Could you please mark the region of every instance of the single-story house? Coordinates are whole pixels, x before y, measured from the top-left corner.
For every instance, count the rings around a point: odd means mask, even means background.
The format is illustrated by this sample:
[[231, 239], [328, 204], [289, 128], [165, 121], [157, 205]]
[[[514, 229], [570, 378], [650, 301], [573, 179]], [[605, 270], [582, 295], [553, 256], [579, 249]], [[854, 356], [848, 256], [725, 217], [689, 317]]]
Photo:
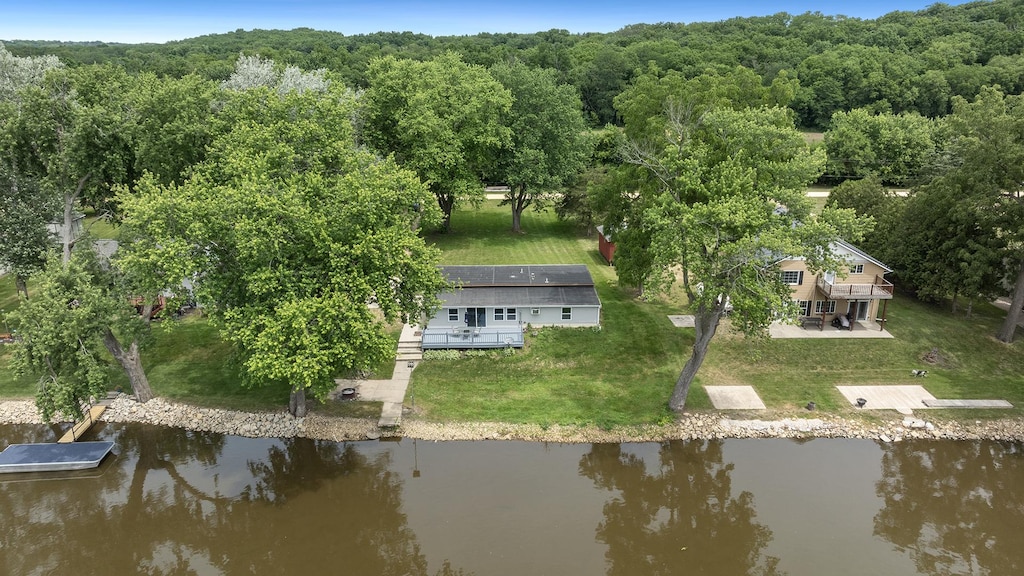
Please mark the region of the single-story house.
[[455, 286], [454, 290], [440, 294], [442, 306], [437, 314], [428, 320], [423, 331], [423, 349], [522, 347], [525, 326], [563, 326], [576, 327], [599, 326], [601, 306], [591, 275], [585, 265], [490, 265], [484, 266], [442, 266], [441, 271], [445, 278]]
[[615, 243], [612, 241], [610, 233], [606, 233], [604, 226], [598, 225], [596, 229], [598, 233], [598, 248], [600, 253], [608, 263], [609, 265], [613, 264], [616, 247]]
[[801, 324], [813, 323], [823, 330], [825, 324], [836, 320], [842, 328], [852, 329], [858, 321], [871, 322], [879, 318], [883, 329], [889, 300], [893, 297], [893, 284], [884, 278], [885, 274], [892, 271], [889, 267], [847, 242], [840, 240], [830, 246], [834, 253], [845, 258], [849, 266], [846, 277], [842, 278], [836, 271], [829, 271], [819, 276], [807, 270], [804, 259], [784, 259], [779, 262], [784, 282], [792, 286], [793, 298], [800, 308]]

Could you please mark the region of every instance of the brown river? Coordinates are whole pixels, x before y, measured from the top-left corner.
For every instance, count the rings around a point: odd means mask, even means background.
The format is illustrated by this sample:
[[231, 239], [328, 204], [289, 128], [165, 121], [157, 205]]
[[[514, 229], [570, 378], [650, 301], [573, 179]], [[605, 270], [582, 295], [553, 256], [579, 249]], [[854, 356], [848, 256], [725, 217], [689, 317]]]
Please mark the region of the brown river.
[[[72, 473], [0, 475], [0, 574], [194, 575], [279, 574], [428, 575], [803, 575], [1024, 575], [1024, 446], [1014, 443], [927, 441], [886, 444], [864, 440], [735, 440], [624, 444], [553, 444], [514, 442], [331, 442], [253, 439], [141, 425], [98, 426], [85, 440], [114, 440], [114, 453], [96, 470]], [[0, 447], [17, 442], [54, 441], [54, 432], [43, 426], [0, 426]]]

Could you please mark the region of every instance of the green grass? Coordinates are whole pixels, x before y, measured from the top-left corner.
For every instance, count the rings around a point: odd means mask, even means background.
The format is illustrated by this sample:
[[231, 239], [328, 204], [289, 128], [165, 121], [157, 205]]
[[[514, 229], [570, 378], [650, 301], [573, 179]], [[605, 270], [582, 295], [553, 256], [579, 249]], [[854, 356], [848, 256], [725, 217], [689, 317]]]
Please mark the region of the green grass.
[[102, 216], [98, 216], [91, 209], [86, 211], [86, 217], [83, 222], [83, 230], [87, 230], [91, 237], [95, 239], [108, 239], [117, 240], [117, 231], [115, 226], [110, 222], [109, 218]]
[[[593, 239], [581, 237], [550, 214], [524, 214], [524, 236], [509, 233], [510, 214], [492, 202], [479, 209], [456, 212], [452, 234], [430, 237], [443, 252], [445, 264], [584, 263], [591, 269], [603, 304], [603, 330], [544, 328], [534, 337], [527, 333], [527, 347], [515, 356], [424, 361], [413, 374], [417, 405], [425, 418], [437, 420], [492, 420], [547, 424], [560, 423], [635, 424], [664, 420], [668, 396], [693, 344], [693, 331], [674, 328], [665, 316], [685, 308], [680, 298], [641, 302], [617, 286], [613, 268], [603, 265]], [[955, 317], [942, 308], [899, 296], [890, 303], [887, 327], [896, 339], [820, 340], [747, 340], [731, 332], [726, 324], [721, 327], [687, 400], [689, 411], [712, 408], [702, 385], [753, 385], [773, 413], [799, 413], [813, 399], [821, 410], [847, 414], [853, 413], [834, 386], [872, 384], [923, 384], [938, 398], [1002, 398], [1024, 408], [1024, 345], [1020, 341], [1008, 347], [992, 338], [1004, 314], [990, 305], [976, 306], [974, 318]], [[966, 417], [1020, 416], [1021, 409], [961, 413]], [[921, 358], [935, 347], [946, 360], [943, 366], [927, 366]], [[911, 378], [911, 369], [928, 368], [928, 379]], [[934, 415], [959, 414], [945, 410]]]
[[[850, 411], [849, 406], [834, 387], [838, 385], [867, 385], [910, 384], [923, 385], [938, 398], [1004, 399], [1019, 407], [1024, 406], [1024, 343], [1020, 337], [1012, 346], [1001, 343], [993, 337], [1005, 313], [988, 304], [977, 306], [972, 318], [954, 316], [945, 309], [898, 295], [890, 304], [887, 327], [895, 339], [863, 340], [776, 340], [753, 343], [734, 337], [722, 338], [713, 344], [699, 378], [704, 383], [753, 385], [769, 408], [794, 409], [814, 400], [820, 408], [841, 412]], [[944, 362], [931, 366], [922, 358], [936, 348]], [[925, 379], [911, 377], [912, 369], [928, 369], [928, 375]], [[991, 412], [987, 415], [1021, 415], [1021, 410], [1016, 408], [1011, 411]], [[928, 413], [945, 416], [949, 411]], [[971, 418], [982, 413], [970, 412]]]
[[[602, 303], [602, 329], [530, 329], [526, 347], [509, 358], [496, 353], [484, 357], [422, 361], [413, 374], [412, 392], [421, 418], [439, 421], [499, 421], [550, 424], [590, 423], [603, 426], [659, 422], [670, 418], [666, 402], [693, 343], [693, 330], [674, 328], [666, 316], [686, 310], [679, 293], [645, 302], [635, 298], [632, 291], [619, 287], [614, 271], [598, 254], [594, 238], [580, 235], [574, 227], [560, 222], [549, 212], [523, 214], [524, 234], [511, 234], [509, 210], [489, 201], [479, 208], [456, 211], [452, 233], [431, 235], [427, 240], [442, 250], [444, 264], [586, 264], [593, 275]], [[1024, 333], [1013, 346], [1002, 344], [993, 337], [1005, 313], [987, 304], [977, 305], [972, 319], [954, 315], [944, 308], [899, 296], [889, 304], [887, 328], [895, 339], [746, 340], [722, 325], [687, 400], [687, 410], [712, 409], [703, 385], [753, 385], [770, 410], [765, 416], [809, 414], [801, 408], [812, 399], [825, 412], [847, 415], [855, 413], [834, 388], [844, 384], [921, 384], [939, 398], [999, 398], [1024, 407]], [[287, 387], [243, 388], [228, 345], [206, 319], [191, 317], [156, 328], [142, 360], [157, 395], [198, 405], [250, 410], [280, 409], [288, 403]], [[9, 367], [10, 348], [0, 346], [0, 397], [22, 397], [34, 394], [34, 378], [16, 378]], [[380, 414], [378, 404], [356, 402], [313, 404], [313, 409], [324, 414], [370, 417]], [[1024, 415], [1024, 408], [1005, 410], [927, 412], [929, 417], [992, 418]], [[18, 305], [10, 275], [0, 278], [0, 309]], [[374, 378], [388, 378], [395, 363], [390, 359], [371, 369]], [[943, 358], [941, 365], [927, 366], [921, 358], [935, 348]], [[125, 386], [124, 375], [112, 367], [113, 384]], [[928, 378], [912, 378], [910, 369], [928, 368]], [[400, 326], [391, 326], [390, 336], [397, 342]]]
[[[558, 221], [552, 213], [525, 212], [522, 220], [523, 234], [511, 234], [511, 214], [492, 200], [477, 209], [467, 209], [455, 213], [452, 233], [435, 235], [428, 239], [443, 251], [443, 264], [586, 264], [593, 275], [602, 304], [603, 327], [571, 329], [545, 328], [527, 334], [527, 347], [512, 357], [469, 358], [455, 361], [425, 361], [413, 372], [416, 402], [424, 418], [442, 420], [490, 420], [546, 424], [565, 423], [593, 423], [608, 425], [655, 421], [668, 416], [666, 402], [693, 336], [673, 327], [666, 316], [679, 310], [662, 303], [638, 304], [630, 291], [619, 288], [614, 271], [599, 255], [594, 237], [581, 236], [573, 226]], [[702, 393], [694, 393], [694, 402], [700, 405]]]

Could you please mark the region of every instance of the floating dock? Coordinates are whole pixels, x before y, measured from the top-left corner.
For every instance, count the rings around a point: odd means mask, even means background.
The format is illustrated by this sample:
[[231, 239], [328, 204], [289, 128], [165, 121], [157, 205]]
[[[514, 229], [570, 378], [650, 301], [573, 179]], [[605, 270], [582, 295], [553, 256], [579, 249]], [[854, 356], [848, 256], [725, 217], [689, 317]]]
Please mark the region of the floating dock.
[[0, 473], [46, 472], [55, 471], [82, 470], [98, 467], [100, 463], [112, 450], [114, 443], [110, 441], [96, 441], [98, 442], [12, 444], [0, 453]]

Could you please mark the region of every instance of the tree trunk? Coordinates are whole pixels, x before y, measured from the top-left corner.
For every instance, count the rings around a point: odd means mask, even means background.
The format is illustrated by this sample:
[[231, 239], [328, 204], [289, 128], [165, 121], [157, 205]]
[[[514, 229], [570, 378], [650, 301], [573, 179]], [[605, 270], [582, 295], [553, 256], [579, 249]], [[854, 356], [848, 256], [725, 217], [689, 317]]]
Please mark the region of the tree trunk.
[[290, 395], [289, 406], [289, 411], [294, 417], [301, 418], [306, 416], [308, 412], [306, 401], [305, 388], [301, 388], [297, 390], [293, 389]]
[[444, 232], [447, 233], [451, 233], [451, 218], [455, 202], [455, 198], [452, 194], [442, 193], [435, 193], [437, 198], [438, 204], [442, 211], [443, 215], [442, 223]]
[[75, 239], [73, 236], [74, 208], [75, 204], [80, 196], [91, 174], [87, 174], [79, 180], [75, 190], [72, 194], [64, 194], [63, 218], [62, 243], [62, 263], [66, 266], [70, 260], [71, 252]]
[[1014, 287], [1014, 291], [1009, 310], [1002, 326], [997, 336], [1000, 341], [1007, 343], [1011, 343], [1014, 338], [1016, 328], [1020, 318], [1022, 306], [1024, 308], [1024, 258], [1022, 258], [1019, 264], [1019, 268], [1017, 278]]
[[521, 216], [523, 212], [530, 204], [530, 199], [527, 193], [525, 185], [519, 185], [511, 188], [507, 198], [511, 207], [513, 220], [512, 233], [521, 233]]
[[153, 398], [153, 393], [143, 369], [141, 362], [140, 352], [137, 340], [132, 341], [126, 352], [111, 330], [108, 328], [104, 330], [103, 338], [105, 346], [120, 364], [129, 378], [130, 385], [139, 402], [143, 403], [147, 402]]
[[25, 299], [28, 300], [29, 296], [27, 288], [27, 278], [20, 274], [15, 274], [16, 291], [24, 296]]
[[716, 332], [725, 305], [720, 303], [709, 309], [699, 306], [695, 316], [695, 340], [691, 357], [687, 361], [682, 370], [673, 390], [668, 406], [674, 411], [681, 412], [684, 408], [691, 384], [703, 362], [710, 344]]

